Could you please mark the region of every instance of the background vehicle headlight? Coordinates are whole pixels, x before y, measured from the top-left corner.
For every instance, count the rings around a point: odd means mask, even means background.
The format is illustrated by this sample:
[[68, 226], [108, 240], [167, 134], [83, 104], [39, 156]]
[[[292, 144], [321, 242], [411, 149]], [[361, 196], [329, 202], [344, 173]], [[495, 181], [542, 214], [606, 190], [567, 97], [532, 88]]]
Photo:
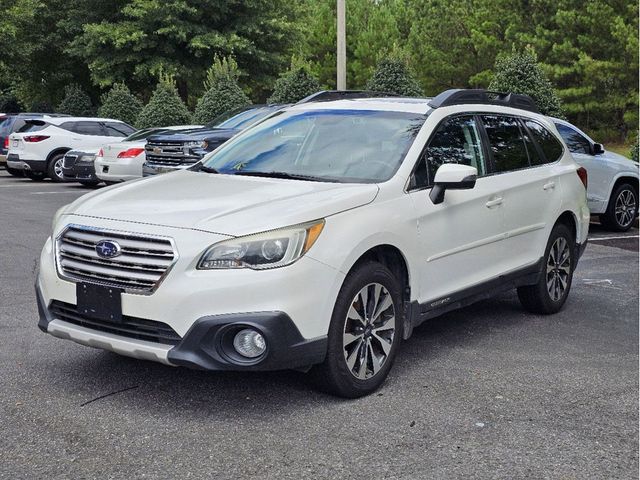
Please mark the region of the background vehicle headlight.
[[213, 245], [205, 252], [198, 263], [197, 268], [202, 270], [215, 269], [234, 269], [241, 268], [262, 269], [275, 268], [291, 264], [304, 255], [316, 241], [324, 226], [324, 219], [299, 225], [223, 241]]
[[192, 148], [206, 148], [207, 141], [189, 141], [184, 143], [187, 145], [185, 146]]
[[85, 155], [81, 155], [78, 160], [78, 163], [92, 163], [94, 162], [96, 158], [96, 154], [89, 154]]

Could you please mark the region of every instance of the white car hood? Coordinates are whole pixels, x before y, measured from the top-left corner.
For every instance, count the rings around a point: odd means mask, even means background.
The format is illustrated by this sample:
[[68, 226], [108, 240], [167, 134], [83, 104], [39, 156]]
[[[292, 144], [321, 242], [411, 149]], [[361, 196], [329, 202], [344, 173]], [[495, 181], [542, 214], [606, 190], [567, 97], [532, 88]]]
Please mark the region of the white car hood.
[[602, 158], [608, 162], [617, 166], [621, 169], [626, 170], [637, 171], [638, 163], [624, 156], [608, 150], [602, 155]]
[[63, 215], [82, 216], [179, 228], [193, 229], [226, 235], [237, 236], [278, 228], [321, 218], [369, 203], [374, 200], [379, 188], [374, 184], [343, 184], [215, 174], [200, 172], [180, 171], [113, 186], [93, 192], [80, 198], [67, 207]]

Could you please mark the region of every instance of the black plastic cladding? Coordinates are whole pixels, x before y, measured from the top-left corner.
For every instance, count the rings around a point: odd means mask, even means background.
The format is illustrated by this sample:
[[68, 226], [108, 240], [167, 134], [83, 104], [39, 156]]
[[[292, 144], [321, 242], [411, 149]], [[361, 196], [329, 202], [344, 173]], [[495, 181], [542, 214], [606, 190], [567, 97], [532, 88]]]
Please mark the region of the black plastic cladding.
[[505, 106], [530, 111], [535, 113], [539, 113], [538, 107], [530, 96], [521, 94], [497, 92], [480, 89], [449, 89], [439, 94], [429, 101], [428, 105], [433, 108], [467, 104], [481, 104]]

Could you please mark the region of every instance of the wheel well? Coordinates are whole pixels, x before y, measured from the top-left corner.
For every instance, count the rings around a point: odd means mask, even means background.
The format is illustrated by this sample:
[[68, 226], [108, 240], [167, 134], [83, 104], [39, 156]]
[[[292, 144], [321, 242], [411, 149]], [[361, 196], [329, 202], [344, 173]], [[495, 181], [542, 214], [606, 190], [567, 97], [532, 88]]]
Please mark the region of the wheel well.
[[564, 211], [560, 216], [556, 222], [556, 224], [563, 224], [569, 228], [574, 235], [574, 239], [578, 237], [577, 224], [573, 213], [569, 211]]
[[612, 188], [610, 195], [611, 196], [616, 188], [620, 185], [624, 183], [628, 183], [635, 189], [636, 195], [637, 196], [638, 195], [639, 187], [639, 183], [638, 178], [632, 177], [619, 177], [615, 182]]
[[370, 261], [374, 261], [385, 265], [401, 283], [401, 289], [404, 301], [410, 301], [410, 288], [408, 267], [404, 256], [398, 248], [390, 245], [379, 245], [365, 252], [356, 262], [351, 269], [352, 270], [363, 263]]
[[65, 148], [58, 148], [49, 153], [49, 154], [46, 161], [47, 169], [49, 166], [49, 164], [53, 157], [59, 154], [63, 154], [71, 150], [71, 148]]

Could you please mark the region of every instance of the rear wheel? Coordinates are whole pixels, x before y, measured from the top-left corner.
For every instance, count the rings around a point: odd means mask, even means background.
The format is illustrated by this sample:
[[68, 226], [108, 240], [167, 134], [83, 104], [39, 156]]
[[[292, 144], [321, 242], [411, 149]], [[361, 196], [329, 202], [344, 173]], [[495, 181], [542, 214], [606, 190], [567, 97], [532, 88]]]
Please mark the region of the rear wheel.
[[314, 368], [313, 372], [320, 387], [334, 394], [349, 398], [356, 398], [373, 392], [383, 383], [390, 370], [402, 337], [402, 302], [399, 282], [383, 264], [371, 262], [362, 265], [348, 275], [338, 296], [329, 328], [327, 357], [322, 364]]
[[545, 264], [537, 284], [529, 286], [519, 287], [517, 291], [520, 302], [525, 309], [533, 313], [544, 314], [550, 314], [558, 312], [564, 304], [571, 288], [573, 272], [575, 267], [576, 249], [574, 237], [570, 229], [565, 224], [558, 224], [553, 229], [545, 251]]
[[611, 230], [622, 232], [629, 230], [631, 227], [638, 211], [638, 195], [636, 189], [631, 185], [627, 183], [623, 183], [615, 188], [611, 196], [606, 212], [600, 218], [602, 225]]
[[63, 162], [64, 154], [60, 154], [53, 156], [48, 165], [48, 175], [55, 183], [64, 182], [63, 171]]
[[23, 177], [24, 175], [24, 171], [19, 169], [9, 168], [11, 167], [6, 167], [7, 172], [11, 175], [14, 176], [19, 177]]
[[25, 171], [25, 176], [30, 179], [34, 181], [43, 181], [46, 177], [45, 173], [43, 172]]

